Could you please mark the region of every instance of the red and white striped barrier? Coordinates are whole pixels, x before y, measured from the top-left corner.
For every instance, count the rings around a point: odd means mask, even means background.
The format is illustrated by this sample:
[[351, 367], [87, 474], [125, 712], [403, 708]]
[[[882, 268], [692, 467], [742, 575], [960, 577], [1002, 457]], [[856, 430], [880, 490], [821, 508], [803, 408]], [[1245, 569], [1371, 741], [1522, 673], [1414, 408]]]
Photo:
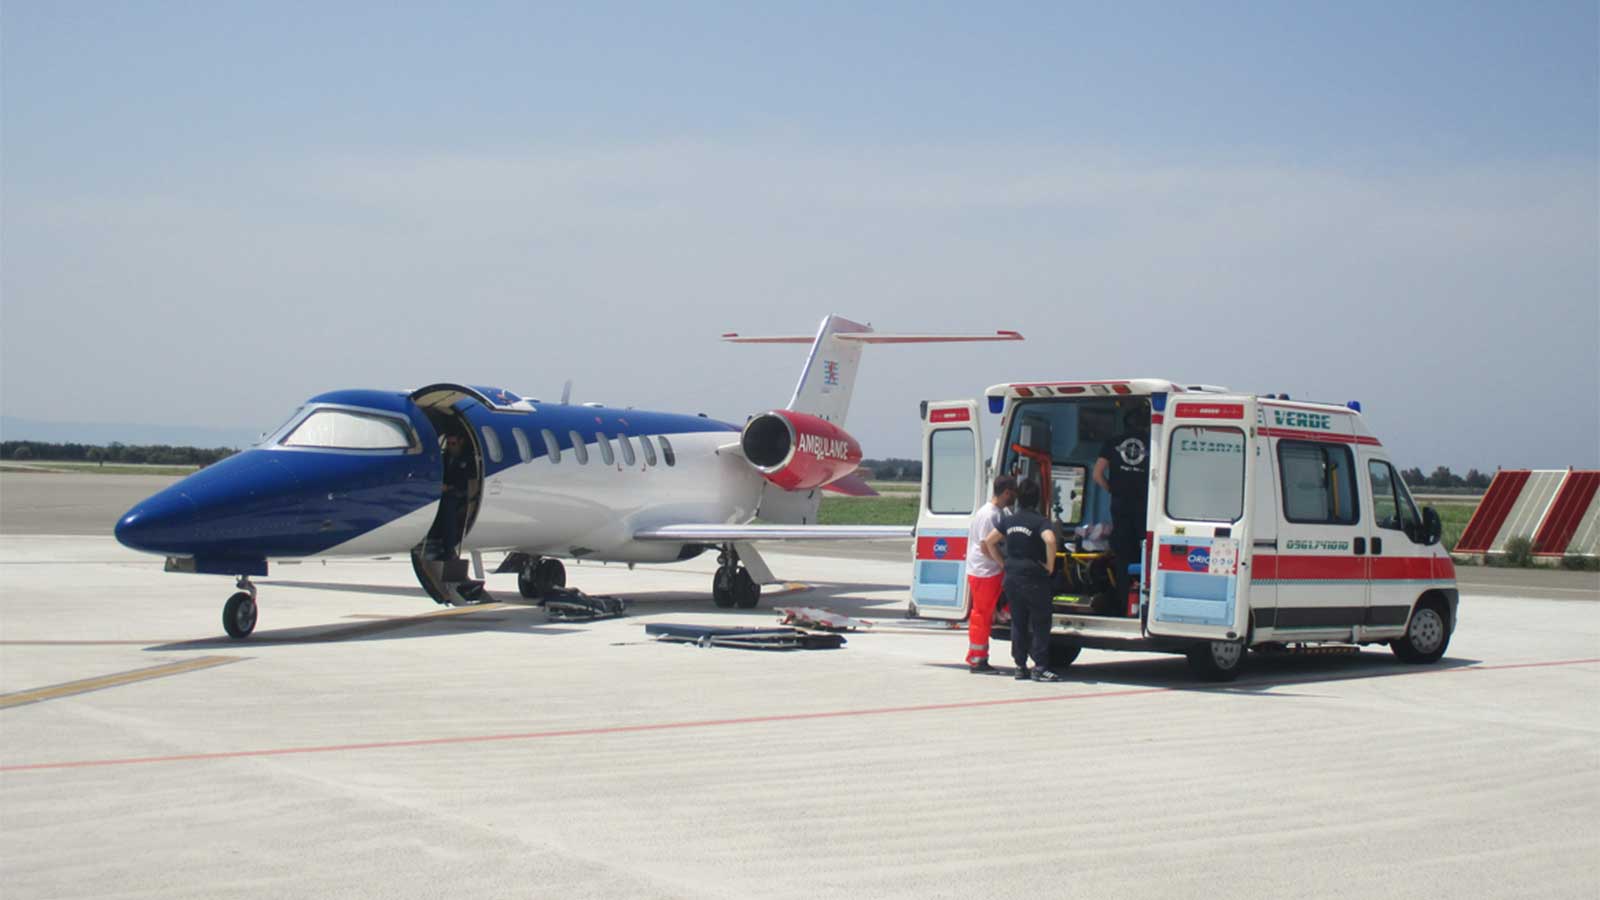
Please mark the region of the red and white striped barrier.
[[1453, 550], [1457, 554], [1490, 555], [1504, 552], [1506, 542], [1515, 537], [1531, 537], [1536, 557], [1557, 558], [1569, 555], [1594, 557], [1600, 554], [1600, 470], [1500, 470], [1496, 475]]

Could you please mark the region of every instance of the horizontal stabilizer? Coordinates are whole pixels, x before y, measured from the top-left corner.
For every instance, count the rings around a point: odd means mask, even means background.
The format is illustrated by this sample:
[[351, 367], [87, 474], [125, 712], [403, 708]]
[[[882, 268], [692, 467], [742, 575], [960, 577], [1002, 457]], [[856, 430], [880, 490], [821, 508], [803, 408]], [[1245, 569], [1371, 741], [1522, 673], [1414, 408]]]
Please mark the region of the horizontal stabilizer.
[[768, 525], [682, 524], [642, 530], [634, 534], [634, 540], [686, 543], [720, 543], [754, 541], [851, 540], [885, 540], [908, 539], [912, 536], [912, 526], [810, 525]]
[[[977, 342], [996, 341], [1019, 341], [1025, 339], [1019, 332], [1008, 330], [999, 330], [993, 333], [975, 334], [898, 334], [871, 332], [839, 333], [833, 336], [843, 342], [870, 344]], [[766, 344], [812, 344], [816, 337], [811, 335], [789, 336], [743, 336], [736, 333], [726, 333], [721, 336], [724, 341], [735, 343]]]
[[867, 481], [858, 474], [854, 473], [823, 486], [824, 490], [830, 491], [852, 497], [873, 497], [880, 496], [878, 492], [869, 485]]

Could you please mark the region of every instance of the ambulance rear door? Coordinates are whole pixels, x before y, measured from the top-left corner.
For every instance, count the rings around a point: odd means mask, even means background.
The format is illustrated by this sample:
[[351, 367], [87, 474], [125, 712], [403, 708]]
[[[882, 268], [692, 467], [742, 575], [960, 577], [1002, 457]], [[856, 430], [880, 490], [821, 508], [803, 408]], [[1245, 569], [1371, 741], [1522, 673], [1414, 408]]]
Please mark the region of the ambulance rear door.
[[928, 402], [924, 419], [922, 445], [922, 476], [914, 544], [912, 599], [919, 614], [928, 618], [961, 619], [967, 615], [968, 603], [965, 574], [965, 560], [971, 516], [988, 497], [977, 402], [970, 401]]
[[1209, 394], [1171, 397], [1163, 419], [1163, 444], [1150, 507], [1153, 579], [1146, 628], [1149, 635], [1224, 640], [1242, 639], [1248, 632], [1251, 523], [1257, 477], [1257, 408], [1254, 396]]

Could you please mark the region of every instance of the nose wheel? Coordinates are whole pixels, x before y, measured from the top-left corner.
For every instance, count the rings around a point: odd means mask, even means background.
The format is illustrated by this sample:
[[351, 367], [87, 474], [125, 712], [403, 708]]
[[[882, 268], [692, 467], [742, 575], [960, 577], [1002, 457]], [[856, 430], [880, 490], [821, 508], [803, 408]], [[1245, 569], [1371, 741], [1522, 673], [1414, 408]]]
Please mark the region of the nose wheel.
[[256, 626], [258, 611], [256, 600], [256, 588], [247, 577], [240, 576], [236, 586], [240, 589], [226, 601], [223, 611], [223, 624], [226, 632], [231, 638], [242, 639], [251, 634]]
[[719, 554], [719, 567], [713, 578], [712, 599], [716, 607], [748, 609], [755, 608], [759, 602], [761, 589], [745, 567], [739, 564], [737, 552], [730, 546], [725, 546]]

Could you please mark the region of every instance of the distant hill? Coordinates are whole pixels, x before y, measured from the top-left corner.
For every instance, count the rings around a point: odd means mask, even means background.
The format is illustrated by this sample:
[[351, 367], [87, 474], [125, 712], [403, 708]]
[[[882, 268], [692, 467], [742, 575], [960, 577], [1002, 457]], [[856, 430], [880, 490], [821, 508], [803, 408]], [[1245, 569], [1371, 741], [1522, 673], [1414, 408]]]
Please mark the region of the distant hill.
[[0, 415], [0, 440], [29, 440], [54, 443], [78, 443], [94, 445], [108, 445], [114, 442], [129, 445], [164, 445], [212, 448], [221, 447], [243, 448], [251, 445], [260, 437], [259, 432], [244, 428], [236, 428], [116, 423], [52, 422]]

